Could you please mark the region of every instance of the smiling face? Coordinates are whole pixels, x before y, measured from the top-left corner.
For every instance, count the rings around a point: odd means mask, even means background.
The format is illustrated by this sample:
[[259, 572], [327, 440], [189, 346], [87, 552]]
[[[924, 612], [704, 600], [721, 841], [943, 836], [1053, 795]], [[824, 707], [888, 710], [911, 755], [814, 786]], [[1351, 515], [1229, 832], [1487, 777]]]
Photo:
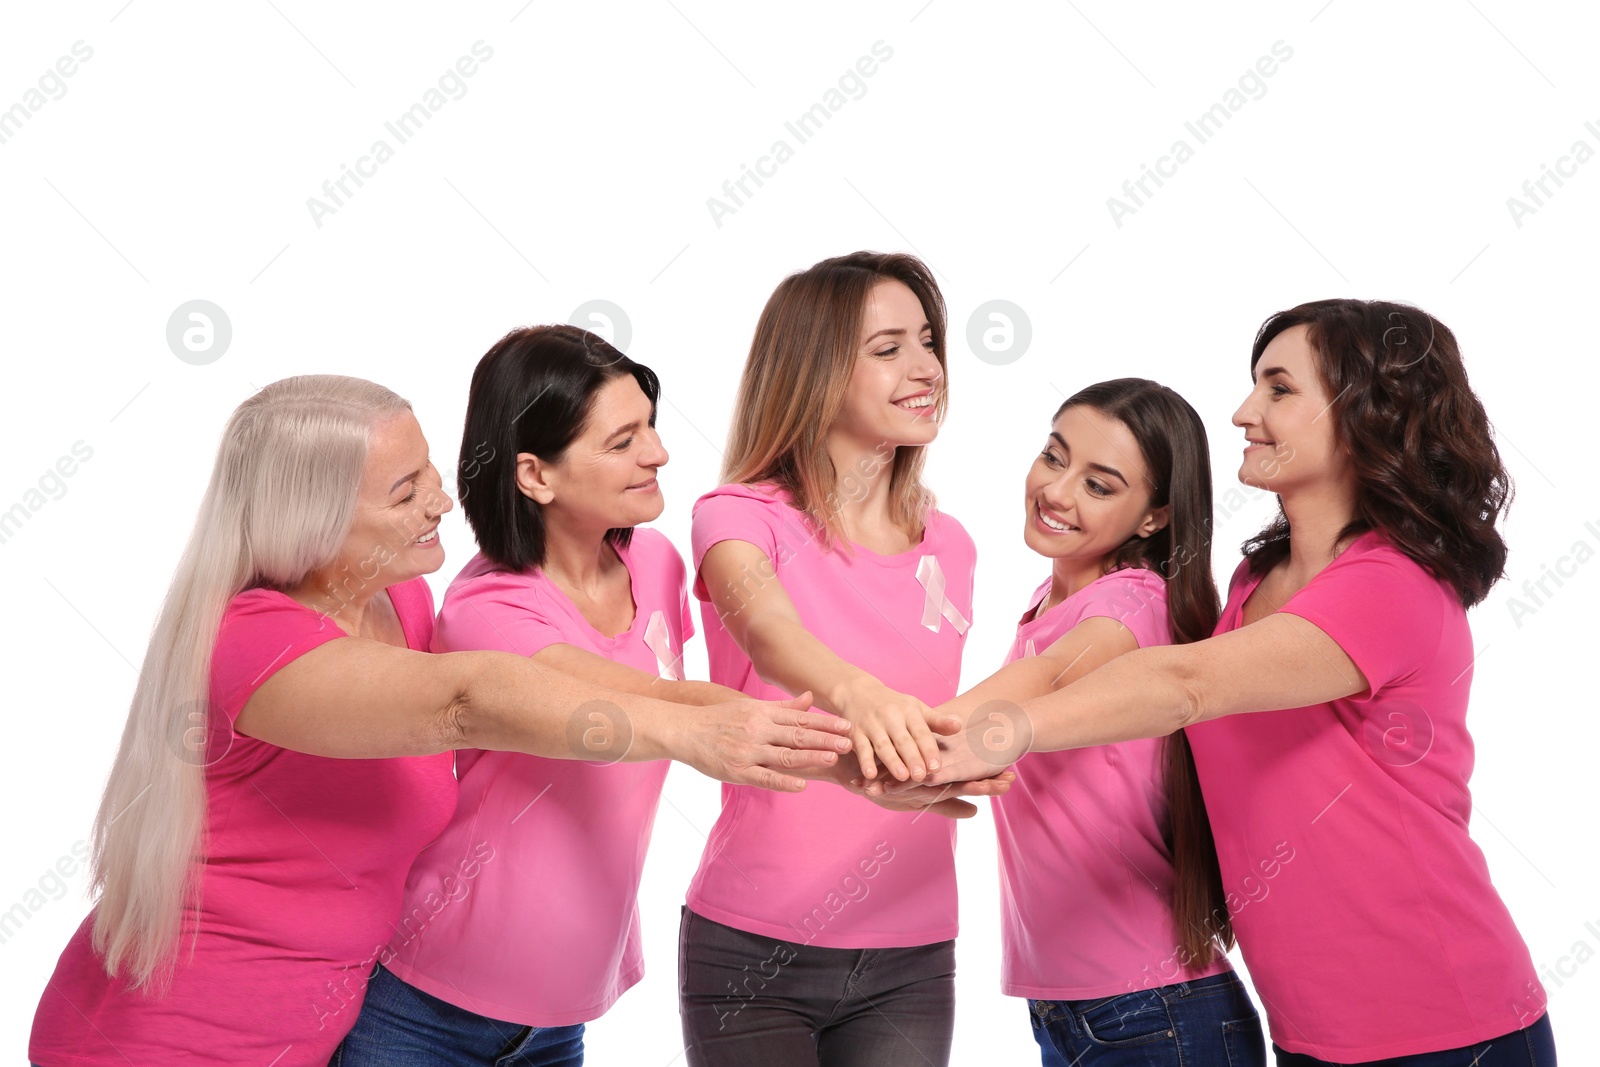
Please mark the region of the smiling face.
[[1337, 442], [1331, 402], [1319, 372], [1316, 354], [1308, 339], [1308, 326], [1298, 325], [1282, 331], [1266, 346], [1254, 369], [1255, 385], [1232, 418], [1232, 423], [1244, 430], [1246, 441], [1239, 477], [1243, 483], [1283, 495], [1351, 480], [1348, 457]]
[[414, 415], [407, 410], [377, 422], [372, 429], [357, 498], [353, 523], [332, 569], [336, 586], [343, 586], [354, 575], [374, 591], [438, 570], [446, 557], [438, 535], [439, 517], [453, 509], [453, 502], [442, 489], [441, 478], [429, 458], [428, 444]]
[[927, 314], [911, 289], [899, 280], [883, 279], [872, 288], [866, 304], [855, 359], [842, 410], [830, 430], [830, 437], [842, 438], [870, 450], [884, 444], [892, 447], [930, 444], [937, 435], [939, 390], [943, 388], [943, 367], [937, 355]]
[[584, 530], [601, 535], [609, 529], [632, 527], [659, 518], [665, 503], [657, 481], [657, 471], [669, 458], [653, 425], [654, 413], [650, 400], [630, 373], [611, 378], [594, 395], [594, 402], [582, 429], [556, 461], [544, 461], [530, 453], [517, 454], [517, 478], [519, 490], [542, 506], [551, 529]]
[[1025, 485], [1026, 519], [1023, 538], [1032, 550], [1051, 559], [1078, 563], [1096, 576], [1113, 553], [1133, 535], [1148, 536], [1166, 525], [1170, 507], [1150, 508], [1150, 480], [1143, 454], [1132, 432], [1122, 422], [1086, 405], [1067, 407], [1056, 419], [1044, 449], [1031, 466]]

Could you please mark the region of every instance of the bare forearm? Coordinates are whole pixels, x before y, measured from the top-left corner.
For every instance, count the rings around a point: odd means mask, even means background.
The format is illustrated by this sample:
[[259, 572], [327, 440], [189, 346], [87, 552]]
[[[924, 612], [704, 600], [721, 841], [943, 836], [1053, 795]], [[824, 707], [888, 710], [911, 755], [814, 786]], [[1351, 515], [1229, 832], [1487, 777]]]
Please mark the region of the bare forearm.
[[845, 692], [850, 686], [872, 680], [870, 675], [841, 658], [797, 621], [775, 614], [770, 614], [749, 621], [744, 632], [747, 653], [760, 678], [790, 693], [812, 692], [815, 706], [840, 715]]
[[967, 691], [939, 705], [937, 711], [966, 723], [981, 706], [995, 701], [1017, 704], [1049, 694], [1054, 680], [1060, 673], [1060, 668], [1042, 657], [1028, 657], [1008, 664]]
[[745, 696], [741, 691], [709, 681], [685, 680], [668, 683], [665, 699], [681, 704], [695, 706], [706, 706], [729, 702]]
[[970, 724], [981, 711], [984, 716], [996, 712], [1011, 717], [1014, 706], [1043, 697], [1088, 675], [1105, 664], [1139, 648], [1132, 634], [1120, 620], [1097, 616], [1081, 622], [1037, 654], [1023, 657], [1007, 665], [957, 698], [940, 706], [939, 713]]
[[1162, 646], [1127, 653], [1053, 692], [1022, 702], [1022, 710], [1032, 732], [1030, 751], [1052, 751], [1112, 743], [1140, 738], [1165, 736], [1201, 718], [1196, 696], [1183, 668], [1186, 650], [1180, 647]]
[[710, 682], [669, 679], [563, 643], [546, 646], [532, 657], [538, 663], [600, 686], [684, 705], [703, 706], [730, 702], [744, 696], [739, 691]]
[[672, 717], [682, 715], [682, 707], [654, 697], [596, 684], [522, 657], [496, 652], [465, 652], [444, 654], [456, 682], [457, 696], [448, 712], [447, 734], [453, 734], [457, 746], [521, 752], [548, 757], [636, 761], [670, 758]]
[[1163, 736], [1184, 727], [1230, 715], [1310, 707], [1365, 691], [1368, 680], [1341, 647], [1315, 624], [1293, 615], [1278, 613], [1251, 625], [1198, 642], [1133, 651], [1055, 692], [1022, 705], [1034, 727], [1033, 749], [1046, 750], [1081, 747], [1136, 738]]

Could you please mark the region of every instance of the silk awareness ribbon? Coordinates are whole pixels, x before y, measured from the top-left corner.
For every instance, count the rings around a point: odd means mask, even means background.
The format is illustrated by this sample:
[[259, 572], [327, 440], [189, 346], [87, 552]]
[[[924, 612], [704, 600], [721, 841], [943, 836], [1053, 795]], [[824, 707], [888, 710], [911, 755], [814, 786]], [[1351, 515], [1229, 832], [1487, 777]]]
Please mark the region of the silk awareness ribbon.
[[674, 656], [669, 632], [662, 610], [657, 610], [652, 613], [645, 631], [644, 642], [654, 654], [658, 662], [660, 678], [677, 681], [683, 680], [681, 668], [681, 656]]
[[925, 555], [920, 560], [915, 577], [925, 590], [925, 599], [921, 621], [923, 626], [936, 633], [940, 630], [940, 616], [950, 621], [958, 634], [964, 635], [970, 624], [946, 595], [946, 581], [936, 557], [932, 555]]

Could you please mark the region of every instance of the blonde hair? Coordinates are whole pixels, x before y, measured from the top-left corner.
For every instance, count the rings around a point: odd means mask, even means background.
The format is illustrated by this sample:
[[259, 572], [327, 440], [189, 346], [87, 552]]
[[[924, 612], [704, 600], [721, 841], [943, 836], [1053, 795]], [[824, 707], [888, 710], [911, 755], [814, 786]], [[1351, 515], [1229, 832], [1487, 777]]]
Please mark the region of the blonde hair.
[[[836, 472], [825, 446], [828, 432], [843, 410], [868, 299], [873, 287], [883, 280], [899, 280], [917, 296], [928, 319], [936, 358], [946, 372], [946, 308], [932, 271], [913, 255], [862, 251], [828, 259], [787, 277], [773, 292], [761, 314], [740, 383], [721, 476], [723, 483], [773, 482], [789, 492], [797, 506], [816, 522], [824, 548], [844, 539], [837, 502], [842, 483], [869, 472]], [[903, 445], [894, 449], [890, 474], [890, 512], [892, 521], [915, 540], [934, 498], [921, 482], [926, 448]], [[947, 410], [948, 388], [937, 391], [935, 419], [942, 420]]]
[[409, 409], [409, 403], [389, 390], [359, 378], [308, 374], [271, 383], [241, 404], [228, 421], [200, 510], [155, 624], [93, 832], [92, 889], [98, 896], [92, 942], [110, 976], [124, 972], [131, 986], [164, 988], [176, 961], [186, 911], [198, 907], [199, 870], [205, 856], [207, 751], [188, 742], [196, 732], [209, 737], [212, 711], [209, 700], [210, 664], [221, 621], [230, 599], [250, 587], [290, 587], [335, 559], [351, 527], [372, 428], [381, 419]]

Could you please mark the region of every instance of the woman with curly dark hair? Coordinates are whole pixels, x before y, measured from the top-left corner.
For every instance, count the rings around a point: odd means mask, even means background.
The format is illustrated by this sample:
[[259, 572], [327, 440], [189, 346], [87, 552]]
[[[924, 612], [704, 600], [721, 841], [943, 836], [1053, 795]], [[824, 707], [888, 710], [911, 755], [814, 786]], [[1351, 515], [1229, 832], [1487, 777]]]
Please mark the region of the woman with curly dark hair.
[[[1254, 387], [1232, 418], [1246, 436], [1240, 480], [1279, 495], [1281, 514], [1247, 545], [1213, 638], [1134, 651], [1020, 708], [1015, 719], [1032, 729], [1031, 750], [1052, 751], [1186, 731], [1192, 749], [1219, 855], [1227, 911], [1269, 1020], [1279, 1067], [1379, 1062], [1410, 1067], [1551, 1067], [1556, 1061], [1544, 993], [1525, 945], [1468, 830], [1473, 747], [1465, 722], [1474, 651], [1466, 614], [1503, 574], [1507, 548], [1496, 527], [1511, 490], [1482, 405], [1469, 386], [1454, 336], [1442, 323], [1413, 306], [1345, 299], [1307, 303], [1268, 318], [1250, 356]], [[987, 728], [940, 740], [951, 751], [932, 783], [994, 773], [980, 742], [1005, 732]], [[1154, 1040], [1170, 1026], [1154, 1005], [1147, 1019], [1122, 1019], [1119, 1037]], [[975, 710], [965, 696], [937, 710], [967, 717]]]

